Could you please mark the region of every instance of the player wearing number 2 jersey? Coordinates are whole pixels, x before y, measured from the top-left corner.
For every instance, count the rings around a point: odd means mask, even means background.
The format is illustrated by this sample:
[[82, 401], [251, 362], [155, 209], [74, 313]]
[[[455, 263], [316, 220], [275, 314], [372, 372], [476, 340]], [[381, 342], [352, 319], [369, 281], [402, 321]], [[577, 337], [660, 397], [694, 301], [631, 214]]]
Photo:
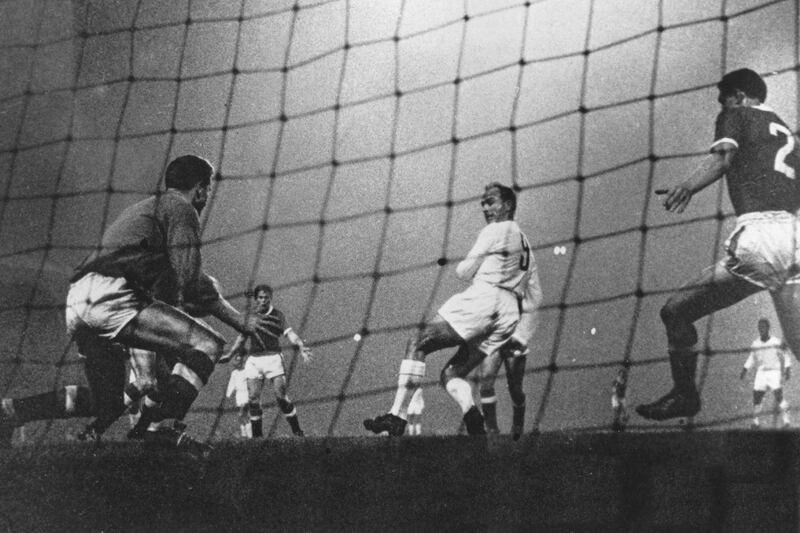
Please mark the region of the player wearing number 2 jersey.
[[800, 353], [800, 282], [798, 275], [797, 212], [800, 207], [800, 191], [796, 180], [800, 159], [795, 137], [783, 121], [764, 104], [767, 92], [766, 84], [758, 74], [748, 68], [727, 73], [718, 84], [721, 111], [717, 118], [715, 136], [710, 152], [690, 179], [667, 190], [664, 206], [668, 211], [681, 213], [696, 193], [725, 175], [732, 205], [737, 216], [736, 227], [726, 243], [727, 256], [671, 297], [660, 312], [667, 331], [669, 357], [674, 387], [668, 394], [650, 404], [639, 405], [636, 409], [642, 417], [658, 420], [695, 415], [700, 409], [700, 398], [695, 386], [698, 335], [693, 323], [700, 318], [727, 307], [763, 289], [769, 290], [787, 342], [795, 354]]
[[486, 224], [465, 259], [458, 264], [455, 272], [460, 278], [471, 281], [471, 285], [464, 291], [453, 296], [444, 303], [433, 320], [423, 326], [415, 337], [409, 341], [405, 356], [400, 365], [398, 383], [394, 403], [389, 413], [363, 422], [365, 428], [377, 434], [385, 431], [398, 437], [404, 433], [409, 402], [425, 375], [427, 354], [457, 345], [459, 349], [441, 372], [441, 383], [461, 408], [468, 434], [485, 434], [484, 419], [474, 402], [470, 383], [465, 378], [485, 357], [494, 353], [509, 339], [520, 318], [520, 303], [531, 275], [530, 247], [527, 238], [513, 219], [516, 207], [516, 195], [512, 189], [496, 182], [486, 186], [481, 202]]

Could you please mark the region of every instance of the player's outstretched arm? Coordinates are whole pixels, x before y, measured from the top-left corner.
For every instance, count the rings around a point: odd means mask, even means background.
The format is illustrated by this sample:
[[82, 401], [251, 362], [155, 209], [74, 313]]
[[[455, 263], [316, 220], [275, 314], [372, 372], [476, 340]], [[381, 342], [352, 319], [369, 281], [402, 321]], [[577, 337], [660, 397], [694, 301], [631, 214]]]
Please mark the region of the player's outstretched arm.
[[664, 191], [657, 191], [666, 195], [663, 201], [663, 205], [668, 212], [682, 213], [690, 202], [694, 194], [702, 190], [722, 177], [730, 166], [731, 159], [735, 153], [735, 148], [731, 145], [724, 143], [715, 148], [715, 150], [704, 157], [697, 168], [687, 180]]
[[287, 338], [296, 348], [302, 357], [305, 362], [309, 362], [313, 355], [311, 349], [305, 345], [304, 341], [290, 328], [285, 333]]

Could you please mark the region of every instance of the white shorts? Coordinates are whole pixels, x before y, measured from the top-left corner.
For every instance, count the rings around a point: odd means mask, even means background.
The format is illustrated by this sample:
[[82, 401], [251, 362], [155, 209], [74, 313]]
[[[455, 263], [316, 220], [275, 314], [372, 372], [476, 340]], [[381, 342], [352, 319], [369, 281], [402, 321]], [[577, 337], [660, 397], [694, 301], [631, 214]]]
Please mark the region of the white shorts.
[[235, 393], [234, 399], [236, 407], [240, 408], [249, 405], [249, 395], [248, 390], [237, 389]]
[[747, 213], [738, 217], [736, 227], [724, 245], [729, 256], [721, 261], [729, 272], [760, 287], [773, 291], [788, 283], [800, 283], [800, 277], [796, 276], [797, 254], [797, 218], [791, 214], [783, 211]]
[[71, 336], [81, 327], [86, 327], [98, 336], [113, 340], [123, 328], [149, 303], [141, 298], [131, 289], [124, 278], [114, 278], [91, 272], [70, 285], [67, 297], [65, 313], [67, 333]]
[[244, 369], [247, 379], [261, 379], [265, 377], [271, 379], [281, 376], [285, 374], [283, 356], [280, 352], [276, 354], [261, 354], [249, 355], [245, 363]]
[[418, 388], [413, 395], [408, 406], [407, 413], [409, 415], [422, 415], [425, 405], [422, 388]]
[[613, 394], [611, 399], [611, 403], [612, 409], [625, 408], [626, 406], [626, 401], [625, 397], [619, 397], [615, 394]]
[[449, 298], [438, 310], [438, 314], [449, 323], [462, 339], [488, 356], [492, 354], [509, 339], [520, 318], [519, 301], [514, 293], [483, 283], [474, 283], [468, 289]]
[[756, 373], [754, 381], [754, 390], [757, 391], [776, 390], [782, 388], [782, 373], [780, 369], [759, 369]]

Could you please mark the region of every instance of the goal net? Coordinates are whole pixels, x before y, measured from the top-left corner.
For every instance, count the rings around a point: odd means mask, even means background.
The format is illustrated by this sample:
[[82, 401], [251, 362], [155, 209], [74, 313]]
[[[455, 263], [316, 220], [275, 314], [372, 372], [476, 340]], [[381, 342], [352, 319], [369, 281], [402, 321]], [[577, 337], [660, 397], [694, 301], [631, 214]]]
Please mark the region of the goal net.
[[[611, 424], [611, 382], [620, 368], [629, 366], [628, 405], [653, 399], [670, 387], [665, 335], [658, 314], [668, 294], [717, 259], [734, 221], [723, 182], [700, 193], [682, 216], [665, 213], [653, 191], [683, 179], [710, 145], [717, 111], [715, 84], [724, 72], [746, 66], [764, 75], [770, 91], [767, 103], [793, 127], [798, 125], [799, 16], [793, 0], [547, 0], [523, 2], [518, 0], [3, 0], [0, 9], [0, 395], [15, 397], [83, 381], [81, 364], [63, 326], [64, 300], [71, 271], [98, 243], [103, 230], [124, 207], [159, 190], [164, 167], [174, 157], [189, 152], [207, 157], [221, 172], [203, 216], [203, 263], [235, 306], [245, 308], [247, 292], [261, 282], [275, 287], [275, 304], [316, 353], [309, 365], [286, 353], [289, 392], [309, 435], [364, 435], [360, 420], [389, 409], [406, 340], [449, 296], [464, 287], [452, 272], [484, 224], [478, 201], [486, 182], [500, 181], [518, 190], [517, 219], [534, 247], [545, 298], [526, 373], [527, 430], [594, 430]], [[750, 387], [737, 379], [760, 317], [768, 317], [780, 335], [768, 295], [762, 293], [698, 323], [702, 350], [699, 378], [705, 407], [694, 423], [710, 427], [736, 427], [750, 414]], [[214, 439], [235, 435], [237, 411], [225, 394], [230, 367], [218, 367], [187, 420], [195, 432]], [[436, 382], [447, 353], [429, 357], [423, 432], [456, 433], [460, 412]], [[270, 393], [264, 393], [270, 435], [289, 434]], [[509, 431], [511, 406], [502, 374], [497, 383], [500, 428]], [[68, 424], [58, 422], [29, 429], [36, 439], [61, 439]], [[792, 406], [800, 403], [791, 381], [786, 395]], [[214, 323], [230, 341], [235, 332]], [[634, 416], [634, 425], [655, 428]]]

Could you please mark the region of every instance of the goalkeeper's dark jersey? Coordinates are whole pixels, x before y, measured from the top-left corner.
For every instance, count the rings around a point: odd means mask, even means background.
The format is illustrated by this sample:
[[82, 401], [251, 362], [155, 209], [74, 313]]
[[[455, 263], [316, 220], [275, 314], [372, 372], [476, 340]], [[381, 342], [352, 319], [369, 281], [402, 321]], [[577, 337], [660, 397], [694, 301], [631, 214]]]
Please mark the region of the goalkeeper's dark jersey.
[[716, 119], [715, 138], [712, 150], [724, 142], [736, 143], [738, 149], [726, 174], [731, 203], [737, 215], [762, 211], [787, 211], [794, 214], [800, 207], [800, 192], [796, 179], [800, 170], [800, 150], [796, 144], [794, 135], [785, 123], [768, 107], [761, 105], [754, 107], [739, 107], [723, 110]]
[[181, 293], [187, 302], [198, 300], [196, 292], [213, 292], [211, 299], [216, 295], [216, 288], [206, 288], [206, 277], [201, 271], [199, 218], [193, 206], [179, 193], [169, 190], [162, 195], [150, 197], [126, 208], [104, 233], [100, 249], [89, 256], [78, 268], [72, 279], [77, 280], [87, 273], [92, 272], [112, 277], [124, 277], [134, 289], [169, 303], [175, 303]]

